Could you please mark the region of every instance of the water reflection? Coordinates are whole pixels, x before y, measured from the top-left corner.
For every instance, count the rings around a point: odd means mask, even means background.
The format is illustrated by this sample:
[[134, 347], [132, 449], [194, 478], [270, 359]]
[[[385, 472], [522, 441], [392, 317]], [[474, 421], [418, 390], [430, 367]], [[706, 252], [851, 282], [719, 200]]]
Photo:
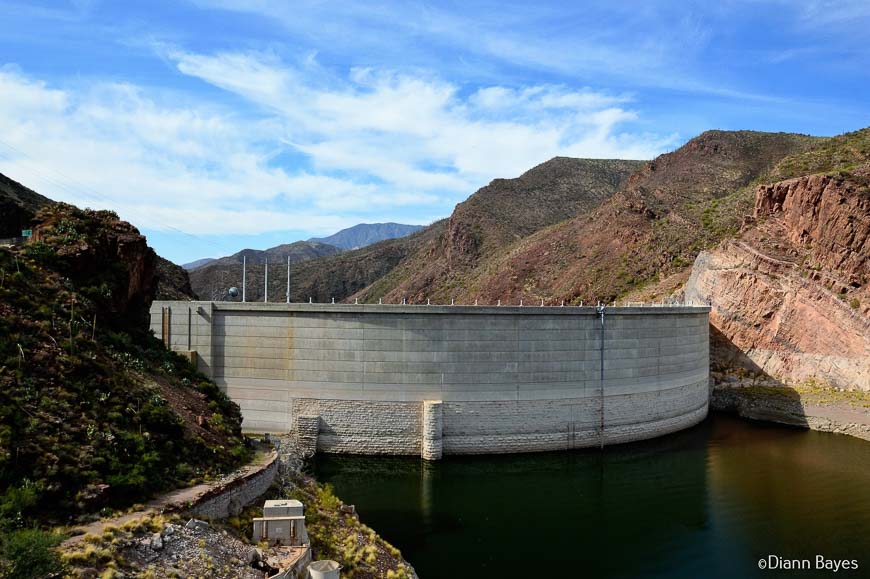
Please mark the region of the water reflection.
[[757, 425], [726, 417], [714, 417], [694, 429], [652, 441], [607, 449], [530, 455], [449, 458], [435, 464], [407, 458], [319, 457], [314, 468], [321, 481], [331, 482], [345, 501], [356, 504], [363, 520], [399, 547], [423, 578], [572, 576], [619, 577], [725, 577], [758, 575], [757, 557], [771, 553], [787, 556], [814, 556], [817, 552], [852, 558], [869, 551], [870, 539], [864, 537], [870, 521], [870, 493], [866, 492], [870, 468], [870, 444], [845, 437]]

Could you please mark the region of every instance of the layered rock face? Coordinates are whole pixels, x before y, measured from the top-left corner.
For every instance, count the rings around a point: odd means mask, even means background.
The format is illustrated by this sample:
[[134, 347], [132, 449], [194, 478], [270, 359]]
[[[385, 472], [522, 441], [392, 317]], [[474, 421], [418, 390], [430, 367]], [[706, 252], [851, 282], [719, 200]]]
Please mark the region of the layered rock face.
[[870, 390], [870, 293], [866, 287], [870, 279], [870, 194], [867, 177], [870, 172], [867, 167], [849, 174], [807, 176], [758, 187], [754, 215], [738, 239], [726, 241], [714, 250], [699, 254], [685, 289], [686, 299], [710, 302], [712, 309], [710, 318], [713, 335], [713, 367], [732, 368], [738, 366], [766, 373], [787, 383], [815, 379], [837, 386]]
[[783, 222], [784, 232], [791, 243], [809, 249], [812, 268], [830, 270], [845, 275], [844, 281], [854, 288], [862, 287], [870, 273], [870, 248], [866, 245], [870, 239], [870, 191], [867, 180], [870, 170], [869, 166], [862, 172], [846, 176], [811, 175], [760, 187], [757, 193], [754, 217], [758, 219], [769, 217], [779, 218]]

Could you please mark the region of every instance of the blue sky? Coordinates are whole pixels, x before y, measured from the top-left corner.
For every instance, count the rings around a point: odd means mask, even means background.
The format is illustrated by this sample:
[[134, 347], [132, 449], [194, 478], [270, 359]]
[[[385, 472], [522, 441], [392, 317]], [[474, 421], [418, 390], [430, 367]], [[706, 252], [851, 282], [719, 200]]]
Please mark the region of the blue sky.
[[448, 215], [455, 204], [495, 177], [512, 177], [556, 155], [607, 158], [653, 158], [707, 129], [749, 129], [830, 135], [870, 125], [870, 43], [870, 1], [572, 2], [365, 2], [224, 0], [23, 2], [0, 0], [0, 171], [53, 198], [85, 206], [110, 208], [140, 227], [160, 254], [179, 263], [326, 234], [360, 222], [393, 221], [424, 224]]

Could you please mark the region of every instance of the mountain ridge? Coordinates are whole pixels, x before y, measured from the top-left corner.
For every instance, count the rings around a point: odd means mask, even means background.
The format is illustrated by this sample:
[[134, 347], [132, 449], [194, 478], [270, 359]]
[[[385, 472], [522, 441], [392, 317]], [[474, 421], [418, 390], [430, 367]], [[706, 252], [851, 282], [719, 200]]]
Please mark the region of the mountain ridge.
[[382, 223], [362, 223], [343, 229], [332, 235], [321, 238], [311, 238], [306, 241], [323, 243], [339, 247], [345, 250], [358, 249], [384, 240], [404, 237], [423, 228], [425, 226], [403, 224], [392, 222]]
[[188, 271], [191, 271], [195, 269], [209, 264], [213, 262], [218, 258], [202, 258], [193, 261], [181, 264], [180, 265], [182, 268]]
[[[344, 279], [328, 279], [336, 260], [316, 260], [300, 267], [296, 274], [302, 293], [294, 295], [307, 301], [306, 293], [314, 299], [374, 299], [386, 293], [378, 290], [381, 286], [402, 282], [407, 277], [418, 288], [434, 282], [450, 285], [484, 259], [488, 258], [505, 243], [593, 207], [609, 196], [644, 162], [626, 160], [576, 159], [565, 157], [555, 157], [511, 179], [495, 179], [458, 205], [450, 217], [435, 223], [406, 238], [384, 242], [373, 247], [344, 254], [344, 261], [350, 265], [357, 255], [364, 258], [371, 266], [364, 271], [358, 267], [351, 276]], [[372, 280], [371, 271], [386, 272]], [[334, 275], [346, 275], [337, 268]], [[406, 292], [407, 296], [414, 300], [413, 292]], [[328, 287], [329, 294], [319, 293]]]
[[[244, 249], [232, 255], [213, 260], [205, 265], [188, 272], [193, 290], [201, 299], [231, 299], [226, 291], [233, 286], [241, 288], [243, 260], [247, 264], [246, 279], [255, 287], [256, 280], [264, 278], [265, 264], [275, 267], [286, 268], [288, 261], [292, 264], [335, 255], [343, 252], [342, 248], [317, 242], [305, 241], [298, 241], [280, 245], [264, 250]], [[254, 299], [255, 291], [245, 296]]]

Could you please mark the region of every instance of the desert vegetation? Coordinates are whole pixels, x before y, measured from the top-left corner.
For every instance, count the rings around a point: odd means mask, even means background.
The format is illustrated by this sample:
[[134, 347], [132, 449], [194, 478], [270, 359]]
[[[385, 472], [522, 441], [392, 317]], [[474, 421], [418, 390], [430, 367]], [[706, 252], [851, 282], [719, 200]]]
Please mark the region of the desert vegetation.
[[111, 212], [82, 210], [58, 203], [44, 208], [37, 215], [34, 240], [22, 247], [0, 250], [0, 489], [0, 558], [10, 577], [23, 576], [17, 569], [22, 557], [34, 561], [36, 548], [56, 564], [47, 549], [59, 539], [42, 528], [74, 522], [143, 500], [158, 491], [207, 479], [231, 470], [249, 457], [241, 435], [240, 409], [183, 358], [166, 350], [145, 328], [144, 319], [154, 288], [154, 255], [139, 233]]

